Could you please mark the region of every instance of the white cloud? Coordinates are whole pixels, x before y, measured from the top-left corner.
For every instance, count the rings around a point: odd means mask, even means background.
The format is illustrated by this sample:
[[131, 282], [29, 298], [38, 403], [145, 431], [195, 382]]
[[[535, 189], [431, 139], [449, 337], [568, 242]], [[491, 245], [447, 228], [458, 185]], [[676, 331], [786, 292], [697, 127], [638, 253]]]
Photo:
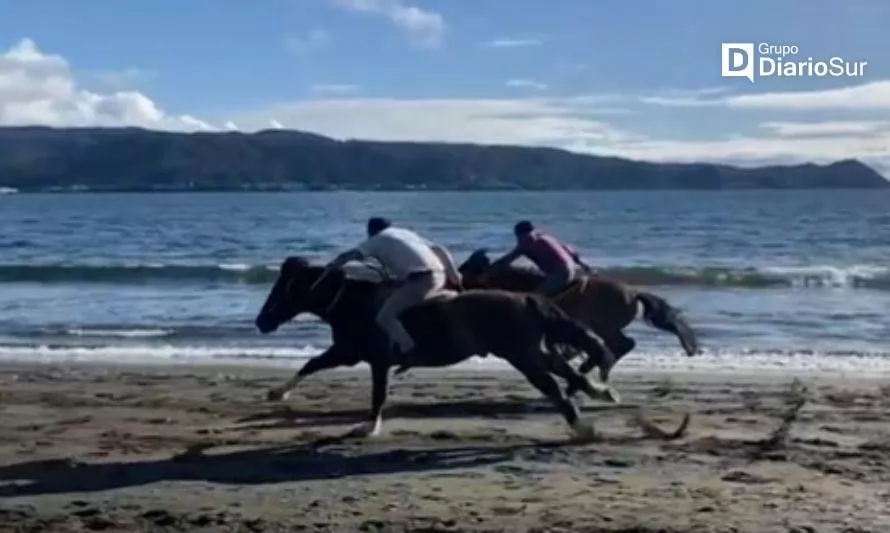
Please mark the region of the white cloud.
[[374, 14], [385, 17], [404, 30], [421, 45], [429, 47], [437, 47], [441, 45], [446, 28], [446, 24], [443, 17], [438, 13], [424, 10], [418, 7], [404, 4], [401, 0], [331, 0], [332, 5], [353, 11]]
[[[413, 99], [339, 97], [279, 103], [217, 117], [212, 121], [190, 115], [171, 116], [139, 90], [95, 92], [81, 88], [65, 58], [41, 52], [32, 41], [25, 39], [0, 56], [0, 125], [103, 126], [138, 126], [159, 130], [204, 131], [216, 129], [251, 131], [271, 128], [304, 130], [342, 139], [359, 139], [464, 142], [554, 146], [584, 152], [660, 161], [798, 162], [803, 161], [825, 162], [856, 157], [890, 172], [890, 114], [871, 113], [866, 120], [844, 120], [836, 117], [810, 122], [772, 121], [748, 124], [760, 127], [761, 134], [720, 136], [703, 141], [647, 135], [647, 124], [635, 121], [637, 130], [615, 124], [615, 112], [634, 112], [617, 106], [639, 102], [638, 96], [618, 94], [586, 94], [564, 97]], [[730, 100], [739, 96], [727, 96], [719, 89], [704, 89], [690, 93], [662, 91], [664, 97]], [[749, 108], [735, 107], [740, 121], [750, 114]], [[725, 132], [731, 133], [738, 123], [728, 122]], [[812, 95], [797, 93], [805, 101], [813, 102]], [[677, 109], [679, 122], [689, 110]], [[874, 82], [868, 90], [873, 91], [885, 82]], [[814, 93], [826, 98], [826, 90]], [[753, 98], [764, 95], [744, 95]]]
[[595, 119], [596, 108], [580, 101], [568, 100], [522, 98], [514, 99], [424, 99], [408, 100], [377, 98], [344, 99], [315, 100], [280, 104], [246, 113], [237, 118], [238, 123], [249, 130], [262, 128], [272, 116], [286, 128], [306, 130], [341, 139], [358, 139], [464, 142], [508, 144], [544, 144], [558, 146], [581, 138], [604, 143], [633, 140], [635, 136]]
[[708, 87], [697, 89], [665, 89], [657, 91], [653, 94], [640, 97], [640, 102], [652, 105], [658, 105], [672, 107], [689, 107], [719, 105], [726, 101], [713, 97], [728, 92], [728, 88], [722, 87]]
[[[598, 105], [614, 103], [618, 95], [591, 95], [567, 98], [465, 99], [427, 99], [407, 100], [378, 98], [319, 100], [279, 104], [238, 117], [239, 124], [253, 130], [273, 115], [284, 127], [311, 131], [339, 139], [371, 139], [389, 141], [426, 141], [557, 146], [579, 152], [644, 160], [684, 162], [726, 162], [745, 165], [773, 163], [828, 162], [857, 157], [881, 171], [890, 171], [890, 130], [877, 130], [872, 137], [849, 131], [855, 127], [848, 123], [846, 134], [839, 123], [763, 123], [776, 134], [759, 136], [736, 135], [704, 140], [657, 138], [625, 129], [601, 119], [613, 110]], [[820, 130], [826, 132], [825, 136], [802, 136]]]
[[537, 37], [535, 38], [500, 38], [482, 44], [485, 46], [493, 48], [515, 48], [540, 46], [544, 44], [544, 37]]
[[850, 135], [866, 135], [879, 133], [883, 131], [890, 131], [890, 121], [828, 121], [824, 122], [769, 122], [761, 123], [760, 127], [773, 130], [777, 135], [791, 137], [815, 136]]
[[878, 81], [831, 90], [813, 91], [804, 91], [739, 95], [725, 99], [725, 103], [731, 107], [744, 108], [806, 110], [832, 109], [837, 110], [845, 109], [850, 110], [890, 110], [890, 81]]
[[841, 136], [829, 137], [749, 137], [741, 136], [725, 139], [702, 141], [648, 140], [593, 147], [579, 143], [569, 147], [578, 151], [595, 152], [599, 154], [657, 161], [690, 162], [704, 161], [758, 164], [780, 161], [791, 163], [813, 162], [826, 163], [851, 158], [857, 158], [873, 165], [881, 171], [890, 170], [890, 134], [867, 139]]
[[720, 92], [691, 92], [687, 94], [661, 94], [641, 98], [642, 102], [649, 104], [678, 107], [721, 106], [744, 109], [764, 109], [798, 111], [809, 110], [890, 110], [890, 81], [876, 81], [863, 84], [827, 90], [756, 93], [725, 96], [717, 96]]
[[537, 90], [540, 91], [548, 89], [548, 85], [538, 81], [527, 79], [511, 79], [506, 82], [506, 87]]
[[353, 94], [359, 92], [361, 88], [359, 86], [350, 84], [317, 84], [310, 87], [310, 92], [321, 95], [342, 95]]
[[292, 36], [285, 39], [284, 44], [285, 48], [290, 52], [296, 55], [303, 55], [316, 50], [330, 46], [333, 41], [329, 33], [324, 30], [319, 29], [315, 29], [302, 36]]
[[31, 39], [23, 39], [0, 57], [0, 125], [101, 126], [113, 126], [132, 125], [159, 129], [184, 130], [209, 129], [209, 124], [187, 115], [179, 116], [168, 116], [152, 101], [142, 93], [135, 91], [117, 91], [106, 93], [93, 92], [78, 87], [70, 67], [66, 60], [60, 56], [42, 53]]

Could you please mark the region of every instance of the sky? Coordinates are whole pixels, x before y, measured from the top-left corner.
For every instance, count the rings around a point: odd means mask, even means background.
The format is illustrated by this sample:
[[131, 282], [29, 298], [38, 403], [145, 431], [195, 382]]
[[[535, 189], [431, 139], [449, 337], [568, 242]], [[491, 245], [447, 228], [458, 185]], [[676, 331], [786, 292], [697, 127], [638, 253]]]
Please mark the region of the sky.
[[[154, 0], [142, 2], [114, 0], [0, 0], [0, 125], [130, 126], [179, 131], [298, 129], [342, 139], [413, 140], [554, 146], [579, 152], [655, 161], [719, 161], [745, 165], [861, 159], [890, 178], [890, 1], [883, 0], [595, 0]], [[722, 42], [794, 47], [785, 62], [839, 60], [853, 65], [868, 62], [855, 76], [791, 76], [721, 77]]]

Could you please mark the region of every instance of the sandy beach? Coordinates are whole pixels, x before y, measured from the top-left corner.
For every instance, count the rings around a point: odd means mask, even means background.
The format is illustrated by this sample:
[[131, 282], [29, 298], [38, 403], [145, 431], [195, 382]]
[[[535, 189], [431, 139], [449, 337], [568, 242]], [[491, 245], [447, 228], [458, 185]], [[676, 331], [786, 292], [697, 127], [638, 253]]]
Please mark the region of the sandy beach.
[[[367, 370], [327, 372], [304, 382], [284, 404], [265, 402], [265, 391], [290, 376], [289, 371], [227, 367], [186, 367], [0, 366], [0, 531], [447, 531], [684, 532], [890, 532], [890, 388], [885, 381], [857, 378], [795, 377], [772, 374], [767, 377], [614, 373], [613, 382], [622, 394], [622, 405], [611, 406], [585, 401], [584, 416], [595, 421], [600, 437], [595, 443], [572, 443], [561, 417], [517, 374], [509, 371], [415, 370], [394, 380], [383, 435], [369, 440], [338, 439], [365, 415], [370, 394]], [[630, 421], [640, 404], [659, 426], [675, 428], [686, 411], [692, 415], [687, 432], [676, 440], [655, 439]]]

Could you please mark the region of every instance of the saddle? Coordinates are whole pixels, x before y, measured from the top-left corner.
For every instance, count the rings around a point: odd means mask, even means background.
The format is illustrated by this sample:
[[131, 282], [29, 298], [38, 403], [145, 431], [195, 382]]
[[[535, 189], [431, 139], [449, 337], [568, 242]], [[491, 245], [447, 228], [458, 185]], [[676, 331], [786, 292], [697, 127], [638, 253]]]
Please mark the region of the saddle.
[[[380, 292], [377, 293], [376, 306], [381, 306], [390, 296], [397, 289], [402, 286], [402, 282], [393, 280], [392, 278], [380, 277], [373, 279], [366, 277], [363, 279], [374, 282], [380, 288]], [[435, 292], [422, 302], [412, 307], [417, 307], [444, 302], [454, 299], [460, 293], [454, 290], [442, 288]]]
[[[422, 302], [412, 307], [423, 306], [448, 301], [460, 295], [457, 291], [450, 289], [440, 289], [428, 297]], [[379, 291], [377, 299], [377, 306], [381, 305], [396, 289], [400, 287], [400, 283], [391, 281], [378, 282]]]

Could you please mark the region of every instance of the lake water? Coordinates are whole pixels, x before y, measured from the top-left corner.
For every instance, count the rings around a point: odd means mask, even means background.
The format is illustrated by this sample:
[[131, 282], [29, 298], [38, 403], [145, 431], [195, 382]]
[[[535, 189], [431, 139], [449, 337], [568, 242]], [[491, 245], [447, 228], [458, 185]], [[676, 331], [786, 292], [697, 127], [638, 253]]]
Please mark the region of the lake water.
[[[714, 192], [650, 192], [308, 193], [222, 194], [0, 195], [0, 359], [29, 361], [226, 362], [295, 366], [330, 343], [326, 326], [305, 317], [269, 336], [260, 336], [251, 324], [275, 277], [274, 269], [287, 254], [306, 254], [322, 262], [363, 239], [366, 217], [380, 213], [450, 247], [459, 263], [475, 248], [486, 246], [496, 255], [510, 249], [512, 224], [525, 217], [577, 247], [589, 263], [655, 292], [681, 308], [700, 333], [705, 353], [691, 360], [682, 355], [677, 340], [638, 321], [628, 331], [638, 339], [638, 348], [620, 366], [694, 367], [716, 369], [798, 367], [884, 373], [890, 371], [890, 194], [885, 191], [778, 191]], [[469, 364], [499, 364], [488, 357]]]

